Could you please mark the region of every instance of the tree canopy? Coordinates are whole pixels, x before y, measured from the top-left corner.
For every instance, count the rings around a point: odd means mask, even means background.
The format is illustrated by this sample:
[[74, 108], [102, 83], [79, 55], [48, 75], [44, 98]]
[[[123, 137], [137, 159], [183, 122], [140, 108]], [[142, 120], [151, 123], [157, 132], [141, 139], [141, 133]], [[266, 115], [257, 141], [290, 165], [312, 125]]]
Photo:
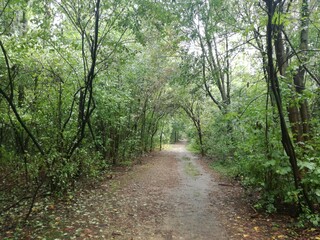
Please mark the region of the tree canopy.
[[[18, 214], [23, 219], [27, 219], [37, 198], [44, 195], [60, 195], [72, 189], [80, 179], [97, 177], [111, 166], [133, 162], [136, 157], [159, 148], [164, 144], [187, 137], [193, 150], [216, 160], [213, 164], [222, 166], [261, 197], [254, 207], [273, 212], [288, 203], [315, 225], [319, 225], [320, 181], [320, 65], [320, 9], [318, 0], [283, 1], [279, 0], [242, 1], [202, 0], [114, 0], [110, 1], [58, 0], [3, 0], [0, 4], [0, 180], [2, 184], [0, 191], [0, 213], [7, 214], [14, 208], [24, 209]], [[5, 218], [0, 217], [0, 224], [4, 225]]]

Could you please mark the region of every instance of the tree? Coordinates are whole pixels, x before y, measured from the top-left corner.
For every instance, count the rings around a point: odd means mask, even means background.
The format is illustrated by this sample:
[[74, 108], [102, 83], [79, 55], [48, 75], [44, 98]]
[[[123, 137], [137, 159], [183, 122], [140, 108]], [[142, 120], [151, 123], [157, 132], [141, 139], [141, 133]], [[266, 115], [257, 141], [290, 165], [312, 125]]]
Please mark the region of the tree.
[[[174, 38], [174, 31], [171, 25], [171, 13], [164, 10], [162, 2], [155, 5], [148, 1], [115, 1], [103, 2], [99, 0], [91, 2], [84, 1], [8, 1], [0, 3], [1, 38], [0, 97], [0, 152], [1, 170], [0, 179], [13, 183], [3, 188], [3, 200], [0, 211], [8, 211], [26, 201], [30, 202], [29, 212], [38, 195], [49, 191], [54, 195], [71, 189], [79, 177], [96, 176], [110, 164], [116, 164], [141, 153], [141, 144], [145, 144], [142, 149], [148, 151], [156, 147], [155, 139], [162, 121], [169, 111], [163, 104], [170, 95], [165, 89], [166, 83], [171, 76], [175, 63], [168, 60], [177, 47], [178, 40], [173, 41], [172, 45], [164, 42]], [[25, 182], [20, 185], [21, 168], [25, 173]], [[156, 40], [159, 48], [157, 52], [150, 47]], [[147, 14], [153, 17], [151, 23], [146, 20]], [[146, 107], [139, 109], [144, 102]], [[160, 50], [164, 55], [159, 57]]]
[[[310, 200], [305, 187], [302, 182], [302, 177], [299, 170], [298, 165], [297, 157], [293, 143], [289, 134], [282, 105], [282, 99], [280, 91], [280, 86], [279, 82], [274, 65], [273, 60], [273, 46], [272, 42], [273, 30], [273, 20], [276, 8], [281, 1], [271, 1], [267, 0], [266, 4], [268, 16], [267, 35], [267, 45], [268, 67], [268, 79], [270, 83], [273, 96], [275, 100], [280, 120], [281, 131], [282, 139], [282, 143], [285, 151], [289, 158], [291, 166], [296, 189], [301, 189], [302, 191], [303, 197], [308, 207], [313, 211], [313, 206]], [[299, 202], [301, 209], [302, 207], [302, 198]]]
[[[230, 105], [231, 101], [230, 95], [231, 91], [231, 66], [230, 62], [231, 58], [230, 39], [229, 39], [232, 34], [232, 27], [234, 19], [225, 17], [230, 14], [231, 4], [221, 1], [212, 0], [210, 1], [190, 1], [186, 3], [186, 9], [182, 18], [182, 25], [184, 26], [185, 32], [190, 37], [191, 41], [189, 44], [190, 51], [198, 47], [200, 48], [200, 53], [195, 53], [201, 55], [201, 63], [202, 81], [206, 91], [212, 101], [222, 112], [226, 113], [228, 105]], [[213, 91], [211, 87], [217, 87], [218, 92]]]

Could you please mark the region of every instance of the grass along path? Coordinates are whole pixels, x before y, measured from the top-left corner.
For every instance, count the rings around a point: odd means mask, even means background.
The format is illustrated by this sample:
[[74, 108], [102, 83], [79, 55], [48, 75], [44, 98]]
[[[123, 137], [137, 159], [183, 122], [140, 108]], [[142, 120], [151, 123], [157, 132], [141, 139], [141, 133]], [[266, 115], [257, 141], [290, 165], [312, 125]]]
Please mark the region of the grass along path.
[[107, 175], [105, 180], [78, 191], [66, 198], [66, 201], [47, 204], [37, 203], [29, 226], [0, 234], [0, 239], [46, 239], [50, 240], [67, 239], [113, 239], [134, 240], [138, 239], [153, 240], [188, 239], [233, 240], [248, 239], [252, 240], [291, 239], [319, 239], [316, 234], [309, 234], [310, 238], [304, 238], [302, 233], [297, 233], [288, 228], [291, 219], [273, 217], [263, 214], [258, 214], [250, 207], [240, 186], [232, 184], [220, 184], [225, 181], [209, 168], [207, 163], [193, 154], [186, 150], [185, 143], [178, 143], [163, 151], [150, 154], [142, 159], [141, 164], [133, 166], [130, 171], [121, 170], [114, 173], [112, 179]]

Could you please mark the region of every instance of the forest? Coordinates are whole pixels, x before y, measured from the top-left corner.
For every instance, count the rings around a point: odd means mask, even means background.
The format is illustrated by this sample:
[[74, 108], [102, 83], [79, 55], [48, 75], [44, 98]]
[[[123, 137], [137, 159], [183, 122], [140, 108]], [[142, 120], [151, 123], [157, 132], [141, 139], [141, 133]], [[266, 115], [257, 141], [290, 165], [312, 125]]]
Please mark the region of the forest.
[[131, 164], [142, 156], [180, 139], [188, 139], [190, 150], [211, 159], [211, 167], [237, 180], [252, 194], [258, 196], [254, 206], [256, 210], [273, 213], [289, 207], [301, 225], [319, 226], [320, 180], [320, 5], [318, 0], [107, 0], [0, 0], [0, 228], [1, 232], [27, 222], [36, 202], [46, 198], [59, 198], [74, 190], [81, 182], [98, 178], [115, 166]]

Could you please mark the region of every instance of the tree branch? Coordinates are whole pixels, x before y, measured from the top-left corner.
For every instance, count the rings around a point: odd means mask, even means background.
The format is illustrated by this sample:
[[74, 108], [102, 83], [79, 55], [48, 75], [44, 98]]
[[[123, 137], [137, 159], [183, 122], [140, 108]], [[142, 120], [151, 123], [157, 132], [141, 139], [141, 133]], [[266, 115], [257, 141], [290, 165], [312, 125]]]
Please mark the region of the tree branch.
[[286, 39], [286, 40], [289, 44], [291, 48], [298, 60], [301, 65], [314, 81], [320, 86], [320, 80], [306, 67], [305, 63], [303, 63], [300, 57], [299, 56], [299, 55], [293, 46], [293, 45], [289, 39], [288, 36], [284, 30], [282, 28], [282, 31]]

